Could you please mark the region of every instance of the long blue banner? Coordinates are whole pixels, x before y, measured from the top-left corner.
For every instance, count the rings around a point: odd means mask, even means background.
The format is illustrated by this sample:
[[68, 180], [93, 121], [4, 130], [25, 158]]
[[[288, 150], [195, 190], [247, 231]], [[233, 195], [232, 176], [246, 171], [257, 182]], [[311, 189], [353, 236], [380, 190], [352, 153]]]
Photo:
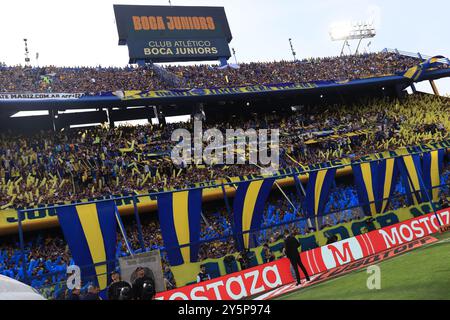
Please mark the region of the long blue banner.
[[233, 205], [233, 231], [239, 250], [247, 249], [256, 245], [250, 231], [260, 228], [262, 221], [263, 213], [267, 198], [269, 195], [275, 180], [276, 179], [271, 178], [262, 180], [240, 183], [237, 189]]
[[101, 291], [105, 290], [110, 282], [109, 275], [114, 269], [115, 265], [116, 252], [117, 224], [115, 216], [115, 205], [114, 201], [102, 202], [57, 208], [57, 214], [59, 222], [75, 263], [81, 268], [81, 276], [84, 282], [93, 282], [98, 285]]
[[397, 171], [395, 166], [396, 158], [386, 159], [377, 161], [359, 164], [353, 164], [352, 167], [353, 174], [359, 201], [360, 204], [364, 204], [363, 208], [365, 215], [374, 215], [384, 213], [388, 204], [388, 201], [394, 189], [395, 183], [395, 179]]
[[162, 236], [170, 264], [173, 266], [191, 262], [196, 262], [198, 258], [200, 234], [200, 225], [202, 201], [202, 189], [195, 189], [187, 191], [173, 192], [158, 195], [157, 200], [158, 206], [159, 220]]

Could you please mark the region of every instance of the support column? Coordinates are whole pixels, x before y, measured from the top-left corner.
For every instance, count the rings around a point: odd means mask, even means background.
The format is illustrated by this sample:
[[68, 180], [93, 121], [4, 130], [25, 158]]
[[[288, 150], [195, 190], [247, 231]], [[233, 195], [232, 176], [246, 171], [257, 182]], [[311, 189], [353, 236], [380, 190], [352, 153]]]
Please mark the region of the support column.
[[161, 106], [155, 106], [154, 108], [155, 114], [157, 118], [160, 125], [164, 125], [166, 124], [165, 117], [161, 109], [162, 109]]
[[151, 123], [152, 125], [152, 117], [153, 119], [152, 112], [156, 117], [156, 113], [155, 110], [153, 106], [147, 106], [145, 107], [147, 110], [147, 119], [150, 125]]
[[56, 131], [60, 129], [57, 122], [58, 122], [58, 111], [53, 109], [49, 109], [49, 115], [51, 119], [53, 130]]
[[108, 119], [110, 128], [114, 128], [115, 127], [115, 123], [112, 117], [112, 113], [113, 109], [112, 107], [108, 107]]
[[435, 95], [438, 96], [440, 95], [437, 87], [434, 80], [429, 80], [430, 84]]
[[196, 121], [204, 121], [206, 120], [206, 116], [204, 110], [204, 104], [202, 103], [198, 103], [194, 105], [192, 114], [192, 118]]
[[[403, 87], [399, 85], [395, 85], [395, 91], [397, 98], [397, 99], [402, 100], [405, 96], [403, 91]], [[384, 95], [386, 95], [386, 90], [390, 90], [390, 88], [386, 88], [385, 86], [385, 90], [383, 94]]]

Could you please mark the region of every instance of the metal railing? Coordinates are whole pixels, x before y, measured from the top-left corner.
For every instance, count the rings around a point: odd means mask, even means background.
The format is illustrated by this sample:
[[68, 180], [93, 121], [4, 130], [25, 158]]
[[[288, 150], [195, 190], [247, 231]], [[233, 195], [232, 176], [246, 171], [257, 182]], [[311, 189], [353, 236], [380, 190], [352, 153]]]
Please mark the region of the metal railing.
[[[381, 215], [371, 216], [363, 216], [359, 218], [351, 218], [347, 215], [342, 215], [344, 218], [331, 226], [321, 223], [320, 230], [304, 233], [301, 232], [297, 235], [307, 237], [315, 236], [315, 240], [320, 233], [327, 238], [327, 233], [335, 235], [337, 230], [342, 230], [338, 227], [343, 223], [351, 222], [363, 225], [367, 224], [367, 231], [363, 231], [363, 227], [358, 231], [352, 230], [352, 234], [349, 237], [377, 229], [380, 227], [386, 227], [381, 222], [387, 213], [394, 212], [403, 207], [394, 205], [395, 200], [404, 198], [408, 194], [398, 194], [388, 199], [391, 204], [391, 208]], [[270, 242], [268, 237], [264, 238], [264, 232], [269, 230], [270, 235], [282, 235], [285, 229], [301, 229], [302, 226], [308, 226], [307, 217], [298, 217], [291, 220], [269, 225], [261, 228], [249, 230], [238, 234], [250, 234], [250, 238], [260, 246], [266, 242]], [[43, 274], [42, 276], [36, 276], [29, 279], [30, 284], [38, 282], [42, 282], [46, 279], [52, 279], [51, 283], [43, 285], [36, 288], [48, 298], [55, 299], [65, 298], [67, 289], [65, 286], [66, 282], [66, 273], [62, 271]], [[180, 248], [195, 244], [204, 245], [216, 242], [229, 243], [235, 238], [236, 234], [230, 234], [223, 236], [201, 241], [177, 247]], [[357, 209], [362, 213], [363, 211], [362, 207], [370, 204], [360, 204], [343, 209], [337, 209], [319, 217], [322, 220], [327, 217], [335, 215], [338, 213], [345, 212]], [[114, 263], [118, 266], [118, 260], [116, 259], [111, 261], [107, 261], [90, 266], [79, 266], [81, 270], [94, 266], [104, 265], [108, 263]], [[450, 184], [445, 184], [434, 188], [441, 188], [448, 198], [450, 197]], [[90, 283], [95, 283], [96, 276], [85, 279], [82, 285], [85, 290]], [[316, 242], [301, 250], [310, 250], [318, 247], [320, 243]], [[373, 218], [375, 223], [371, 225], [373, 229], [370, 229], [368, 221]], [[433, 203], [423, 202], [419, 205], [428, 205], [432, 207]], [[347, 239], [340, 232], [340, 240]], [[237, 254], [237, 252], [228, 252], [227, 255], [232, 254]], [[252, 264], [257, 264], [257, 260], [253, 259]], [[170, 248], [164, 248], [162, 252], [172, 249]], [[435, 202], [436, 208], [441, 208]], [[251, 251], [255, 254], [256, 248]], [[396, 204], [401, 204], [401, 200]], [[391, 222], [396, 224], [396, 221]]]
[[[433, 57], [432, 56], [426, 55], [419, 52], [415, 53], [410, 52], [406, 51], [402, 51], [397, 49], [386, 48], [382, 50], [382, 52], [389, 53], [393, 53], [404, 56], [409, 57], [416, 58], [420, 59], [424, 61], [429, 59]], [[448, 64], [449, 60], [447, 58], [437, 59], [437, 63]]]

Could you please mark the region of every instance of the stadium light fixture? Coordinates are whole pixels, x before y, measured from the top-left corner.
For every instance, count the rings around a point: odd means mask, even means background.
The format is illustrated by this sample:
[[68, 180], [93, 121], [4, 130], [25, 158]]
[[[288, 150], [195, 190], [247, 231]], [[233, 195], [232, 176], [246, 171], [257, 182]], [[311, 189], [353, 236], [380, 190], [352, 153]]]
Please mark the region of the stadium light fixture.
[[238, 65], [237, 58], [236, 57], [236, 53], [234, 48], [232, 48], [232, 52], [235, 60], [235, 64]]
[[292, 38], [289, 38], [290, 47], [292, 55], [293, 55], [294, 61], [296, 61], [296, 53], [293, 46], [292, 42]]
[[25, 64], [28, 65], [30, 61], [29, 55], [28, 44], [28, 40], [29, 39], [25, 38], [22, 40], [24, 41], [25, 51], [24, 56], [25, 54]]
[[363, 39], [375, 38], [376, 34], [376, 30], [373, 22], [365, 21], [358, 21], [354, 22], [346, 21], [338, 22], [331, 25], [329, 33], [332, 41], [344, 41], [341, 51], [341, 55], [342, 55], [346, 44], [349, 46], [349, 40], [359, 40], [357, 48], [354, 54], [357, 54], [359, 50], [360, 45]]

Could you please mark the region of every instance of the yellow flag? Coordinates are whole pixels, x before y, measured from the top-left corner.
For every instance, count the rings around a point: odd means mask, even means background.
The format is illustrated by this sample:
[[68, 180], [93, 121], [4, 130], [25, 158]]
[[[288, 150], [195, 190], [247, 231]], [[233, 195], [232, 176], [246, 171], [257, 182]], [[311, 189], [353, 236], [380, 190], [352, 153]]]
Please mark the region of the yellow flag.
[[21, 176], [17, 181], [16, 179], [15, 185], [18, 186], [19, 184], [23, 179]]

